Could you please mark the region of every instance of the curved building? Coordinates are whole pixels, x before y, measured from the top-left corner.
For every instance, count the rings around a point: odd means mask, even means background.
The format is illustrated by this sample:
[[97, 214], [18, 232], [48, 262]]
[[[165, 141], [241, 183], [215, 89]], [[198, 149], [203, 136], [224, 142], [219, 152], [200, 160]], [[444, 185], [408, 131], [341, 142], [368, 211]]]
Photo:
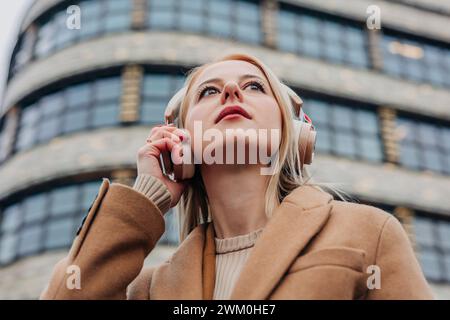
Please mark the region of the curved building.
[[[305, 108], [319, 131], [313, 175], [317, 180], [336, 183], [359, 201], [375, 205], [397, 216], [408, 231], [426, 276], [439, 298], [450, 298], [450, 33], [450, 6], [447, 0], [353, 0], [339, 1], [293, 0], [91, 0], [87, 1], [35, 0], [23, 18], [11, 60], [0, 122], [0, 299], [36, 298], [47, 282], [54, 263], [65, 255], [82, 220], [93, 200], [103, 177], [126, 184], [132, 184], [136, 173], [135, 163], [136, 153], [153, 125], [162, 122], [165, 105], [183, 82], [187, 70], [229, 52], [241, 50], [254, 54], [271, 66], [279, 76], [304, 98]], [[178, 241], [175, 212], [166, 215], [167, 231], [147, 260], [148, 265], [160, 263], [171, 254]], [[367, 9], [371, 4], [380, 9], [383, 27], [379, 30], [369, 30], [366, 25]], [[67, 22], [78, 9], [81, 15], [81, 28], [69, 28]]]

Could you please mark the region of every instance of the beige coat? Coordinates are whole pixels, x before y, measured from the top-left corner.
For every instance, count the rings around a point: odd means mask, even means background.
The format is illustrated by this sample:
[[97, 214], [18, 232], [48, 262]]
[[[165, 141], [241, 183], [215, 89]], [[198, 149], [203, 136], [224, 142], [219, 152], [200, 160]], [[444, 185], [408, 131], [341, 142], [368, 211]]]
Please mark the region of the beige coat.
[[[241, 272], [231, 295], [231, 299], [433, 299], [432, 294], [414, 254], [407, 236], [398, 220], [386, 212], [371, 206], [333, 200], [331, 196], [309, 186], [303, 186], [296, 189], [287, 196], [266, 225]], [[45, 299], [212, 299], [215, 277], [214, 227], [211, 223], [198, 225], [181, 244], [169, 260], [156, 267], [143, 267], [143, 262], [165, 230], [165, 222], [159, 209], [145, 196], [129, 187], [104, 179], [98, 194], [67, 256], [56, 265], [48, 286], [40, 297]], [[373, 274], [367, 271], [369, 265], [377, 265], [380, 269], [381, 289], [368, 289], [367, 278]], [[74, 287], [76, 273], [69, 266], [79, 266], [80, 288]]]

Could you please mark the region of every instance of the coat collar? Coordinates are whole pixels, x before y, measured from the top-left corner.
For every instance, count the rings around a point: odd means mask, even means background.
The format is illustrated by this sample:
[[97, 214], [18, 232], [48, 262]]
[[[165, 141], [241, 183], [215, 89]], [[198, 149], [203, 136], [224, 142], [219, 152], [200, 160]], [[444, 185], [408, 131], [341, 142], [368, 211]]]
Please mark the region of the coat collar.
[[[330, 194], [322, 192], [311, 186], [305, 185], [295, 189], [286, 197], [270, 218], [252, 250], [237, 280], [230, 299], [235, 300], [251, 299], [258, 300], [266, 299], [295, 259], [302, 251], [309, 242], [324, 226], [330, 214], [332, 198]], [[162, 288], [156, 296], [160, 299], [213, 299], [215, 276], [215, 255], [214, 228], [212, 223], [206, 223], [198, 226], [192, 231], [179, 247], [172, 257], [170, 263], [159, 269], [154, 276], [154, 285], [159, 284]]]

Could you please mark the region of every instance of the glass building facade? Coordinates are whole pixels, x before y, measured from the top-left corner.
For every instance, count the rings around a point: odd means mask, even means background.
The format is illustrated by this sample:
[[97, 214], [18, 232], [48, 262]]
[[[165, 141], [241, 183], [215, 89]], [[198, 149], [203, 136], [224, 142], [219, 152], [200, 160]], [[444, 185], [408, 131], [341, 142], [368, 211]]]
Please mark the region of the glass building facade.
[[[88, 154], [79, 156], [77, 166], [72, 169], [68, 160], [55, 170], [55, 179], [41, 177], [36, 173], [20, 173], [20, 186], [5, 171], [19, 167], [33, 156], [37, 163], [47, 154], [58, 151], [67, 152], [56, 142], [72, 142], [82, 134], [89, 134], [86, 145], [94, 150], [110, 143], [114, 145], [117, 136], [150, 129], [153, 125], [162, 123], [165, 106], [175, 92], [182, 87], [187, 71], [198, 64], [189, 54], [178, 47], [158, 48], [158, 43], [148, 49], [168, 50], [159, 58], [133, 59], [133, 50], [121, 55], [119, 59], [72, 73], [61, 73], [49, 81], [21, 93], [14, 86], [33, 69], [49, 61], [59, 61], [76, 50], [85, 53], [93, 46], [104, 40], [137, 35], [195, 36], [196, 46], [202, 46], [202, 40], [230, 46], [244, 46], [272, 57], [274, 67], [286, 57], [293, 57], [350, 75], [357, 81], [361, 75], [378, 78], [419, 89], [425, 86], [441, 94], [450, 87], [450, 43], [439, 37], [423, 36], [389, 24], [376, 32], [367, 29], [364, 15], [359, 18], [330, 10], [321, 10], [302, 1], [234, 0], [116, 0], [56, 1], [51, 5], [38, 0], [31, 7], [34, 17], [22, 25], [11, 58], [6, 93], [14, 92], [17, 98], [6, 100], [0, 120], [0, 179], [10, 178], [11, 190], [0, 191], [0, 270], [13, 266], [26, 258], [67, 249], [95, 197], [103, 176], [129, 184], [135, 179], [135, 168], [127, 161], [113, 165], [101, 157], [94, 161]], [[333, 91], [318, 82], [312, 86], [294, 77], [284, 78], [284, 74], [278, 74], [304, 99], [304, 110], [312, 119], [317, 131], [316, 155], [319, 159], [333, 159], [350, 163], [352, 167], [386, 168], [410, 177], [439, 180], [450, 185], [450, 117], [439, 117], [427, 111], [427, 105], [422, 106], [425, 112], [418, 113], [406, 107], [362, 98], [355, 89], [352, 94], [339, 88]], [[450, 211], [431, 207], [424, 208], [394, 197], [397, 189], [391, 189], [385, 203], [369, 192], [362, 199], [375, 203], [395, 215], [399, 208], [408, 213], [411, 239], [428, 280], [437, 285], [450, 286]], [[166, 214], [166, 231], [160, 242], [161, 246], [175, 247], [179, 243], [176, 211]], [[67, 9], [72, 5], [80, 6], [81, 29], [67, 29]], [[120, 155], [118, 148], [110, 153]], [[102, 52], [89, 52], [96, 56]]]

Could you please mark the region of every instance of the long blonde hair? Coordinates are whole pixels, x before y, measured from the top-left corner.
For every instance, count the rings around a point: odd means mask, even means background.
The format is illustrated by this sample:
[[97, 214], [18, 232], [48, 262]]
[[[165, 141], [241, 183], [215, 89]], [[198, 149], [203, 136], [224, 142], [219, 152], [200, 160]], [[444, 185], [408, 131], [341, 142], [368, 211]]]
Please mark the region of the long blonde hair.
[[[259, 68], [266, 77], [276, 100], [280, 108], [282, 121], [282, 129], [278, 156], [277, 159], [278, 163], [274, 165], [281, 169], [271, 176], [265, 194], [265, 214], [270, 218], [273, 212], [280, 204], [283, 199], [294, 189], [308, 182], [310, 178], [305, 167], [301, 170], [298, 146], [294, 132], [293, 119], [294, 115], [293, 108], [288, 94], [282, 83], [272, 70], [261, 61], [255, 57], [248, 54], [240, 53], [229, 54], [215, 61], [207, 63], [192, 69], [188, 73], [185, 82], [186, 93], [180, 108], [178, 126], [183, 129], [189, 102], [189, 94], [193, 83], [203, 70], [213, 64], [224, 61], [233, 60], [245, 61], [254, 65]], [[179, 233], [180, 241], [183, 241], [192, 230], [199, 224], [211, 221], [211, 215], [207, 195], [200, 172], [197, 168], [194, 177], [190, 181], [177, 206], [179, 221]]]

